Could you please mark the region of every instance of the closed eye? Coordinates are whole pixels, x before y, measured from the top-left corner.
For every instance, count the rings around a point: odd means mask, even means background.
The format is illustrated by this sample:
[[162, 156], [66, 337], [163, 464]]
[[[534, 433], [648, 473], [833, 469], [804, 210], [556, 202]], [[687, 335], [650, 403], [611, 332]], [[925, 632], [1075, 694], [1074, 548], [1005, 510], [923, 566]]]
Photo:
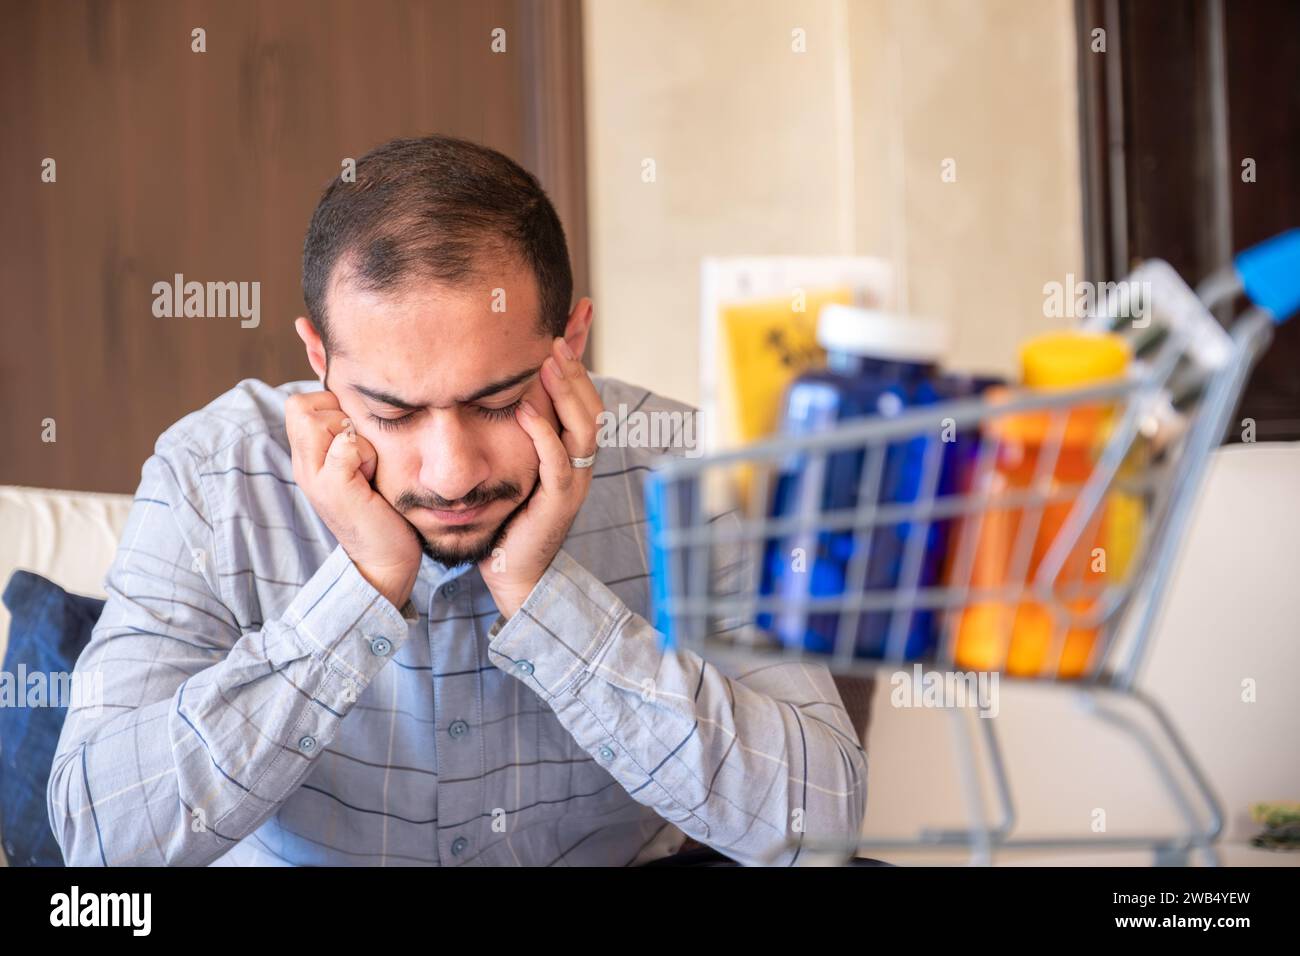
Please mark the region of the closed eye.
[[513, 417], [515, 411], [522, 400], [522, 396], [509, 405], [498, 408], [491, 408], [483, 406], [476, 406], [476, 408], [481, 415], [490, 420], [498, 421]]
[[413, 418], [414, 413], [410, 413], [394, 419], [383, 418], [372, 413], [368, 413], [368, 418], [379, 426], [383, 430], [391, 430], [401, 428]]
[[[484, 406], [474, 406], [476, 411], [483, 417], [491, 421], [500, 421], [512, 418], [522, 399], [522, 396], [508, 405], [498, 408], [492, 408]], [[382, 430], [394, 430], [403, 427], [415, 416], [414, 412], [395, 418], [386, 418], [378, 416], [372, 413], [368, 413], [368, 417]]]

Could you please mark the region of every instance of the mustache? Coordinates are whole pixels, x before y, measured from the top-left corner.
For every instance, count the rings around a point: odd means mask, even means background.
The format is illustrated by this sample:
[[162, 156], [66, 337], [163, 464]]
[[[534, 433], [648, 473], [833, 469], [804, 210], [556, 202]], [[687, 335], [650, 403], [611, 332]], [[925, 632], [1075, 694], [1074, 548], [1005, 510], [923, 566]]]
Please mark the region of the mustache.
[[408, 490], [401, 493], [393, 503], [399, 512], [403, 512], [420, 507], [444, 510], [451, 510], [475, 508], [499, 499], [518, 501], [523, 493], [515, 482], [504, 481], [494, 486], [487, 487], [479, 486], [460, 499], [453, 501], [431, 493], [423, 494]]

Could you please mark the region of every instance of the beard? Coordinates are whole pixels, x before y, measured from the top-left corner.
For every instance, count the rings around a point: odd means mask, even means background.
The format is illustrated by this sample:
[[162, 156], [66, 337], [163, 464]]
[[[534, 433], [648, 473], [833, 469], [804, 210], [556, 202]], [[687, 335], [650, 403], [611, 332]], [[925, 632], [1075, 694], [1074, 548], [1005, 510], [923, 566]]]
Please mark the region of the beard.
[[527, 505], [540, 485], [540, 481], [535, 479], [532, 487], [526, 496], [522, 495], [517, 484], [507, 481], [501, 483], [494, 488], [474, 491], [454, 504], [438, 497], [405, 492], [398, 496], [395, 505], [400, 514], [414, 507], [441, 508], [449, 509], [453, 507], [473, 508], [500, 499], [520, 502], [493, 529], [484, 529], [467, 526], [450, 526], [440, 532], [435, 542], [415, 528], [423, 552], [436, 562], [450, 568], [465, 564], [476, 564], [492, 556], [505, 537], [512, 522]]

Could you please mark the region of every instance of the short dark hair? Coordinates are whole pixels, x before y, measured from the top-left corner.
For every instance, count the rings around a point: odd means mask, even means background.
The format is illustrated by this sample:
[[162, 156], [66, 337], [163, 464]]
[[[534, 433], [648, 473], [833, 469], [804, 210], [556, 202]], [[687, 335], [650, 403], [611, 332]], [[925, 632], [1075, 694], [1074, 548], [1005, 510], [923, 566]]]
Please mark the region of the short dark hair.
[[419, 139], [395, 139], [367, 153], [356, 163], [354, 183], [337, 176], [325, 189], [308, 226], [303, 253], [303, 291], [308, 314], [329, 353], [331, 347], [325, 297], [336, 265], [345, 260], [351, 281], [370, 291], [392, 291], [416, 277], [455, 285], [477, 275], [486, 264], [514, 258], [530, 266], [536, 278], [540, 303], [539, 331], [552, 337], [563, 334], [570, 309], [572, 274], [564, 233], [558, 215], [536, 177], [499, 151], [462, 139], [433, 134]]

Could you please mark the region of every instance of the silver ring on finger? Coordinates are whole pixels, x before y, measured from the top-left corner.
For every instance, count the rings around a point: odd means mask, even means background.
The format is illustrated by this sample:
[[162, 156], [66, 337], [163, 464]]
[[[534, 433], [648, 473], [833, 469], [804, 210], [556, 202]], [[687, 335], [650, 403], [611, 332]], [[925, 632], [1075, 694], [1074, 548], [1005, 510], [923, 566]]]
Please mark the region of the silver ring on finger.
[[596, 456], [594, 452], [592, 455], [585, 457], [569, 457], [571, 464], [575, 469], [588, 468], [592, 467]]

